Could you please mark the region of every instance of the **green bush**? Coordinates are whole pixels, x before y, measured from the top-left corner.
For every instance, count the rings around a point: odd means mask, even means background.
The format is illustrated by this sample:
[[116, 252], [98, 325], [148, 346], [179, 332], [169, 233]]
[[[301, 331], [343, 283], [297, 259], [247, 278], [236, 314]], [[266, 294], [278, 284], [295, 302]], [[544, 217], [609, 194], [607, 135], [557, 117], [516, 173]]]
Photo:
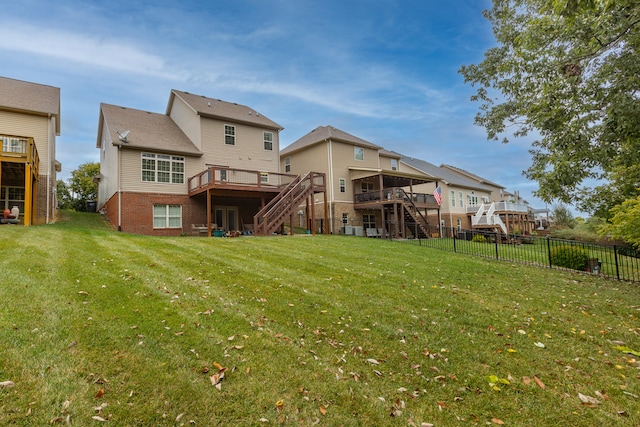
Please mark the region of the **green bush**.
[[473, 242], [481, 243], [485, 243], [486, 241], [485, 235], [477, 234], [473, 236], [472, 241]]
[[559, 246], [551, 250], [551, 264], [556, 266], [568, 268], [576, 270], [585, 270], [589, 259], [589, 254], [587, 250], [576, 246], [566, 245], [562, 246]]

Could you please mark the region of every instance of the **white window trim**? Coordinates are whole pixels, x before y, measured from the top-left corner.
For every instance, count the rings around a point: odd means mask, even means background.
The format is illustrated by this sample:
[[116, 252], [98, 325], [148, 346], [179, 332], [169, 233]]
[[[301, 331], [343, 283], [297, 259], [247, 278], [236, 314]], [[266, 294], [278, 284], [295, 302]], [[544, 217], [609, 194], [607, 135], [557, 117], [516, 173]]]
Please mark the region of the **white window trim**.
[[339, 192], [342, 193], [346, 193], [346, 179], [342, 178], [340, 178], [339, 181]]
[[[142, 152], [141, 155], [141, 182], [146, 183], [174, 184], [179, 185], [183, 185], [185, 182], [185, 178], [186, 166], [185, 157], [179, 156], [174, 156], [166, 154], [161, 154]], [[169, 171], [158, 171], [158, 161], [169, 162]], [[169, 181], [158, 181], [158, 173], [160, 172], [169, 174]], [[154, 163], [154, 169], [144, 168], [144, 160], [152, 160]], [[153, 171], [153, 179], [145, 179], [144, 174], [145, 171], [149, 172]], [[175, 171], [175, 165], [181, 165], [181, 171]]]
[[[225, 124], [224, 127], [224, 144], [230, 146], [235, 146], [236, 144], [236, 139], [237, 135], [236, 131], [236, 127], [235, 125]], [[227, 143], [227, 137], [233, 137], [233, 144]], [[227, 133], [227, 128], [233, 129], [233, 133]]]
[[[152, 207], [152, 215], [153, 229], [182, 229], [182, 205], [166, 204], [154, 204]], [[175, 226], [170, 226], [170, 218], [175, 218], [178, 216], [170, 216], [170, 207], [176, 207], [176, 206], [180, 208], [180, 215], [179, 213], [180, 224]], [[165, 207], [165, 213], [163, 217], [165, 222], [164, 226], [160, 227], [161, 226], [156, 226], [156, 218], [161, 218], [161, 216], [156, 216], [155, 207]]]
[[[273, 151], [273, 146], [274, 142], [273, 137], [273, 133], [271, 132], [265, 132], [267, 131], [263, 132], [263, 149], [266, 151]], [[266, 135], [270, 135], [270, 139], [268, 140]], [[267, 148], [267, 144], [270, 144], [270, 148]]]
[[[362, 147], [354, 146], [354, 159], [357, 161], [364, 161], [364, 148]], [[358, 155], [360, 154], [361, 156]], [[357, 158], [360, 157], [362, 158]]]

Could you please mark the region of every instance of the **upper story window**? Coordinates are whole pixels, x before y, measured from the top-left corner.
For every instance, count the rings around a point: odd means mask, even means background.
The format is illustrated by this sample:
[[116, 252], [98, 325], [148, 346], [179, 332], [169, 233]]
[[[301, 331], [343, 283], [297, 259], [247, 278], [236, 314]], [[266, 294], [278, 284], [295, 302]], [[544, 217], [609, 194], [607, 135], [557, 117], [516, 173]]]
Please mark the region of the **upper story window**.
[[339, 181], [339, 185], [340, 193], [345, 193], [346, 191], [346, 181], [344, 178], [340, 178]]
[[464, 207], [463, 202], [463, 193], [461, 192], [458, 193], [459, 199], [460, 207]]
[[154, 182], [180, 184], [184, 184], [185, 162], [185, 157], [148, 153], [141, 153], [142, 169], [142, 181], [147, 182]]
[[225, 144], [228, 145], [235, 145], [236, 141], [236, 131], [235, 126], [231, 125], [224, 125], [225, 131]]
[[451, 190], [453, 191], [450, 191], [451, 207], [455, 207], [456, 205], [456, 198], [455, 191]]
[[398, 170], [398, 163], [397, 159], [391, 159], [391, 170], [396, 171]]
[[478, 198], [475, 194], [473, 191], [470, 196], [469, 194], [467, 197], [468, 203], [468, 205], [474, 206], [478, 205]]
[[273, 149], [273, 133], [269, 132], [264, 132], [264, 138], [263, 136], [264, 144], [264, 149], [270, 151], [274, 150]]
[[286, 157], [284, 160], [285, 166], [285, 173], [287, 173], [291, 171], [291, 161], [290, 157]]
[[354, 147], [354, 156], [355, 160], [362, 161], [364, 160], [364, 148], [360, 147]]

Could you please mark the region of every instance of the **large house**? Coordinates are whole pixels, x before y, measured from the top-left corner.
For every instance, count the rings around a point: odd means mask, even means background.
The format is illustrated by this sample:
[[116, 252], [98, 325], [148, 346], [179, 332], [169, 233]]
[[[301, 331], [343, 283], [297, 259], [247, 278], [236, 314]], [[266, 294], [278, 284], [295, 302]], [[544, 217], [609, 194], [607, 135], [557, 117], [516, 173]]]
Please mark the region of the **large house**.
[[33, 224], [42, 224], [56, 221], [56, 173], [61, 171], [61, 165], [56, 159], [56, 136], [60, 136], [60, 88], [2, 77], [0, 78], [0, 211], [17, 207], [20, 213], [17, 223], [27, 226]]
[[430, 224], [427, 220], [430, 211], [438, 217], [439, 207], [432, 194], [416, 191], [418, 186], [429, 183], [437, 184], [439, 178], [412, 170], [402, 170], [401, 156], [370, 142], [331, 126], [320, 126], [283, 149], [280, 154], [282, 170], [287, 173], [301, 174], [311, 169], [326, 174], [327, 185], [328, 213], [316, 215], [322, 218], [324, 227], [331, 233], [338, 233], [370, 236], [429, 237], [431, 227], [437, 227], [438, 223]]
[[300, 203], [308, 202], [317, 194], [324, 193], [324, 175], [306, 172], [301, 176], [280, 172], [279, 151], [279, 133], [282, 127], [259, 112], [246, 106], [172, 89], [165, 114], [155, 113], [101, 103], [96, 145], [100, 152], [100, 173], [98, 177], [98, 207], [116, 229], [126, 232], [156, 235], [171, 235], [190, 234], [195, 230], [210, 235], [219, 232], [268, 234], [284, 231], [284, 224], [288, 222], [292, 232], [294, 216]]

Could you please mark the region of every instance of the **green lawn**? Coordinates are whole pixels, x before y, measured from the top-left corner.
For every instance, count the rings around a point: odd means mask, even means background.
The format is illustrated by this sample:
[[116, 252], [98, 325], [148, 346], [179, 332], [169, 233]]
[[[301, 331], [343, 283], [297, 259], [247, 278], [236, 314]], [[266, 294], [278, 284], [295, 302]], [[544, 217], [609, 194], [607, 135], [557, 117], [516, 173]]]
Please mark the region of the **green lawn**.
[[637, 284], [604, 280], [600, 277], [509, 263], [384, 240], [336, 236], [301, 236], [221, 238], [187, 237], [165, 238], [129, 235], [111, 231], [97, 214], [66, 213], [58, 224], [32, 227], [0, 226], [0, 299], [0, 424], [27, 426], [59, 425], [170, 426], [250, 425], [439, 426], [479, 425], [538, 426], [640, 426], [640, 295]]

